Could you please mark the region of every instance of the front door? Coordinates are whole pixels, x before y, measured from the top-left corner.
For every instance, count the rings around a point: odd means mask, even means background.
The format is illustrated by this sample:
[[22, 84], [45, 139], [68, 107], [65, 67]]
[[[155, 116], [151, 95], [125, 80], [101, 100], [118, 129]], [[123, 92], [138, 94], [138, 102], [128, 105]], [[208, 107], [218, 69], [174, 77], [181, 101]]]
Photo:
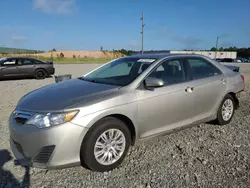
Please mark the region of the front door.
[[192, 92], [187, 91], [187, 78], [184, 67], [182, 59], [176, 59], [172, 60], [168, 60], [164, 62], [153, 71], [148, 77], [154, 77], [162, 79], [164, 82], [164, 86], [159, 88], [153, 88], [152, 90], [142, 89], [137, 91], [138, 103], [138, 122], [140, 133], [140, 138], [144, 138], [149, 136], [154, 135], [168, 131], [172, 129], [178, 128], [187, 124], [191, 121], [188, 118], [192, 112], [192, 107], [193, 97]]
[[8, 59], [6, 60], [1, 64], [0, 69], [0, 75], [3, 77], [11, 77], [19, 75], [19, 70], [18, 66], [16, 62], [16, 59]]

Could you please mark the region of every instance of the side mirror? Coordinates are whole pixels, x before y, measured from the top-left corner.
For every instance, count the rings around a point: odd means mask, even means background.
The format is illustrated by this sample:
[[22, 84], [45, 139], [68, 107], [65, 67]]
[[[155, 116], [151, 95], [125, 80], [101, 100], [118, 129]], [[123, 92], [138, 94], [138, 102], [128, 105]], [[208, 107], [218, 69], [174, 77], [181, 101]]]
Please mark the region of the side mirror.
[[153, 77], [149, 77], [145, 79], [145, 83], [144, 81], [146, 87], [160, 87], [164, 86], [164, 81], [161, 79], [155, 78]]

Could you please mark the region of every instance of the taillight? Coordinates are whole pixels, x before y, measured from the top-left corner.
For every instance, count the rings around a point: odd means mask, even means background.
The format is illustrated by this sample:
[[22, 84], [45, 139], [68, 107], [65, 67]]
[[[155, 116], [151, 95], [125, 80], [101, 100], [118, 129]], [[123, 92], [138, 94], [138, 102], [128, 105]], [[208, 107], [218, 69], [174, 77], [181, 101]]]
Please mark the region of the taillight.
[[242, 80], [244, 81], [244, 75], [241, 75]]

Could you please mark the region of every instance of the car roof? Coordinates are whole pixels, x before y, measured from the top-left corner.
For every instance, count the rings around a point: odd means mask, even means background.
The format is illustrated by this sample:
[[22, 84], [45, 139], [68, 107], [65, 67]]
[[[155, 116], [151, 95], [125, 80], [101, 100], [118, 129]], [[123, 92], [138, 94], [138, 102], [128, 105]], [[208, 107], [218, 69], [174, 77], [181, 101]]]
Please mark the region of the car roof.
[[8, 59], [12, 58], [17, 59], [34, 59], [35, 61], [35, 58], [26, 57], [18, 56], [11, 56], [7, 57], [4, 58]]
[[34, 58], [29, 57], [17, 56], [7, 56], [9, 57], [5, 57], [1, 59], [23, 59], [30, 60], [34, 60], [42, 62], [41, 60]]
[[178, 53], [174, 54], [170, 53], [151, 53], [149, 54], [137, 54], [129, 56], [127, 57], [142, 58], [146, 58], [151, 59], [149, 58], [156, 59], [160, 59], [170, 57], [179, 57], [181, 56], [188, 57], [192, 56], [190, 57], [205, 57], [204, 55], [194, 54], [184, 54]]

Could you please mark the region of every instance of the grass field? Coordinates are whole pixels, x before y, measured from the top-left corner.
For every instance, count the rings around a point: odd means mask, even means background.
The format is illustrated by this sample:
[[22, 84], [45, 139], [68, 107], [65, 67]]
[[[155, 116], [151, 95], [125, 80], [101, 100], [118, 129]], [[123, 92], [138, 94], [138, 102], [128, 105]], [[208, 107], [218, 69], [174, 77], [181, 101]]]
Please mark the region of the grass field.
[[[54, 58], [48, 57], [28, 56], [25, 57], [28, 57], [36, 59], [43, 61], [52, 61], [56, 64], [96, 64], [105, 63], [112, 60], [118, 58], [116, 57], [99, 57], [95, 58], [91, 57], [77, 58], [66, 58], [58, 57]], [[4, 57], [6, 56], [0, 56], [0, 58]]]
[[105, 63], [112, 60], [116, 58], [117, 57], [112, 57], [114, 58], [60, 58], [62, 59], [55, 58], [54, 60], [48, 59], [49, 60], [44, 60], [40, 59], [40, 60], [45, 61], [52, 61], [56, 64], [96, 64]]
[[28, 57], [38, 59], [42, 61], [53, 61], [54, 63], [63, 64], [85, 64], [100, 63], [104, 63], [119, 57], [125, 56], [122, 53], [113, 51], [89, 51], [79, 50], [73, 51], [67, 50], [69, 51], [55, 51], [51, 52], [35, 53], [8, 53], [4, 53], [0, 54], [0, 58], [2, 57], [17, 56]]

